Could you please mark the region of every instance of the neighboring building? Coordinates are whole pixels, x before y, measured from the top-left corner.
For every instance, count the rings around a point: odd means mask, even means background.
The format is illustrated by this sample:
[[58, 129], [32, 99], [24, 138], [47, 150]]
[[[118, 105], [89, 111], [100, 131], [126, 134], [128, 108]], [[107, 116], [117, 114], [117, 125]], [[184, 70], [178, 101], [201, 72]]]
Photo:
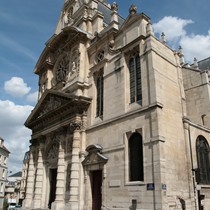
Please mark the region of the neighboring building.
[[8, 203], [14, 203], [19, 204], [20, 193], [20, 189], [22, 173], [21, 171], [19, 172], [18, 172], [9, 176], [8, 177], [7, 182], [5, 188], [5, 196], [8, 200]]
[[19, 204], [22, 204], [22, 202], [25, 198], [25, 194], [27, 182], [28, 169], [29, 159], [29, 152], [30, 151], [26, 152], [24, 157], [22, 169], [22, 174], [20, 186], [20, 193], [19, 200]]
[[26, 191], [26, 195], [23, 205], [23, 209], [45, 209], [49, 207], [54, 210], [113, 210], [142, 209], [147, 210], [198, 209], [210, 209], [210, 174], [209, 170], [210, 162], [209, 156], [210, 132], [210, 92], [209, 71], [200, 71], [197, 66], [185, 65], [182, 50], [175, 51], [170, 48], [165, 41], [164, 33], [161, 41], [154, 36], [149, 17], [142, 13], [138, 14], [134, 5], [130, 6], [130, 15], [125, 19], [118, 15], [116, 2], [110, 5], [103, 0], [66, 0], [54, 34], [48, 41], [35, 67], [35, 72], [39, 77], [39, 98], [37, 104], [25, 123], [32, 131]]
[[5, 190], [5, 185], [7, 181], [7, 174], [8, 168], [7, 164], [10, 152], [8, 150], [4, 145], [4, 141], [3, 138], [0, 137], [0, 209], [4, 208], [3, 207], [4, 198]]

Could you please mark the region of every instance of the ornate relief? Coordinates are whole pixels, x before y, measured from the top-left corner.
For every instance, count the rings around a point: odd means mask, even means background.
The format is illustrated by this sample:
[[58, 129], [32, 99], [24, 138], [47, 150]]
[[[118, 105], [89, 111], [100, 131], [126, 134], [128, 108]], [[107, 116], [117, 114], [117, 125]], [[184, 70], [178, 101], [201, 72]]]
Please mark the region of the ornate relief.
[[73, 14], [73, 7], [68, 8], [65, 12], [64, 10], [64, 17], [63, 18], [65, 27], [67, 25], [71, 25], [73, 22], [72, 16]]
[[57, 160], [58, 158], [59, 147], [59, 143], [57, 142], [55, 142], [51, 147], [47, 154], [47, 158], [45, 159], [52, 161], [53, 160]]
[[70, 123], [70, 127], [74, 130], [82, 130], [83, 129], [83, 125], [81, 121], [74, 121]]
[[[80, 62], [80, 53], [78, 49], [79, 46], [78, 45], [72, 49], [68, 49], [72, 46], [67, 46], [66, 44], [66, 51], [67, 49], [69, 50], [64, 52], [64, 54], [61, 59], [58, 59], [58, 62], [56, 66], [55, 64], [54, 74], [54, 78], [52, 81], [52, 86], [54, 86], [58, 83], [60, 82], [64, 82], [64, 84], [70, 82], [79, 76]], [[74, 38], [70, 36], [67, 42], [73, 39]]]
[[60, 106], [67, 101], [63, 100], [62, 99], [51, 95], [50, 97], [49, 95], [49, 99], [42, 109], [43, 110], [39, 113], [38, 118], [49, 112], [54, 110]]
[[45, 89], [46, 91], [47, 81], [47, 76], [45, 75], [47, 75], [45, 71], [44, 74], [43, 72], [40, 78], [39, 83], [41, 93], [44, 93]]
[[78, 49], [77, 48], [73, 48], [75, 49], [72, 49], [71, 54], [71, 64], [66, 78], [66, 82], [70, 82], [71, 81], [77, 77], [79, 76], [80, 62], [80, 53]]
[[108, 160], [108, 158], [103, 155], [102, 152], [102, 148], [101, 146], [96, 144], [97, 145], [92, 145], [88, 146], [86, 150], [88, 153], [88, 154], [85, 159], [82, 163], [82, 164], [86, 166], [89, 165], [97, 164], [101, 165], [105, 164]]

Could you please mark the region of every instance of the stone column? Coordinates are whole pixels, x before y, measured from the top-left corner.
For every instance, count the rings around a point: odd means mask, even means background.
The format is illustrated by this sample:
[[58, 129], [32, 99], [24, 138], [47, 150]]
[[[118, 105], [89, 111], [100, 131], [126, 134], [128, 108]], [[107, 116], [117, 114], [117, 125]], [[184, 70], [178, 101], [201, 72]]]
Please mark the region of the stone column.
[[34, 178], [35, 180], [34, 171], [35, 170], [34, 163], [34, 157], [35, 147], [36, 146], [32, 145], [30, 147], [29, 161], [28, 172], [27, 178], [26, 191], [26, 196], [24, 201], [23, 202], [23, 207], [26, 208], [30, 208], [31, 206], [34, 190]]
[[57, 176], [56, 189], [56, 196], [55, 201], [52, 205], [52, 209], [55, 210], [60, 209], [64, 209], [65, 185], [65, 153], [64, 149], [65, 141], [65, 130], [63, 129], [59, 132], [61, 132], [59, 145], [58, 158]]
[[42, 153], [43, 155], [44, 142], [40, 140], [40, 142], [38, 154], [37, 167], [35, 176], [36, 176], [35, 188], [34, 195], [34, 199], [33, 208], [41, 208], [42, 202], [43, 183], [43, 171], [44, 167], [43, 162], [43, 158]]
[[82, 122], [78, 120], [76, 120], [70, 124], [71, 128], [74, 130], [73, 133], [72, 153], [72, 161], [70, 179], [70, 197], [69, 201], [70, 207], [71, 210], [78, 210], [79, 206], [79, 188], [80, 162], [79, 156], [80, 152], [80, 131], [82, 126]]

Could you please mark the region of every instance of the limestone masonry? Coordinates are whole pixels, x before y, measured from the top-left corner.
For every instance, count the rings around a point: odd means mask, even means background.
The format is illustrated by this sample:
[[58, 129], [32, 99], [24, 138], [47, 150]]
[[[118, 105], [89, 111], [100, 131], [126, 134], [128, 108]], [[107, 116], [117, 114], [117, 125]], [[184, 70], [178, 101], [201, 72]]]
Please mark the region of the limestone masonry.
[[102, 0], [66, 0], [63, 7], [54, 35], [49, 39], [35, 67], [35, 72], [39, 77], [39, 98], [37, 104], [25, 123], [32, 131], [26, 191], [26, 195], [22, 209], [83, 210], [186, 210], [210, 210], [210, 163], [209, 159], [210, 125], [210, 95], [209, 70], [199, 69], [196, 62], [191, 66], [184, 63], [184, 56], [181, 48], [176, 51], [167, 46], [164, 35], [161, 41], [155, 37], [149, 17], [142, 13], [138, 13], [135, 6], [131, 4], [129, 16], [125, 19], [118, 14], [118, 6], [115, 2], [111, 5]]

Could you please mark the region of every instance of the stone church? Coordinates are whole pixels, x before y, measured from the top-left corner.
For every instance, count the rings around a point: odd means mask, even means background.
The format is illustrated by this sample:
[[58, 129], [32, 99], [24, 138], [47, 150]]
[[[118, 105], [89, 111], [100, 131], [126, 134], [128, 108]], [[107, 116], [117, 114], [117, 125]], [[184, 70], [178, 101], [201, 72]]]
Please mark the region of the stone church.
[[138, 12], [134, 4], [130, 6], [128, 18], [124, 18], [118, 14], [118, 6], [115, 2], [110, 4], [104, 0], [65, 0], [58, 23], [53, 36], [49, 38], [43, 51], [38, 60], [34, 72], [39, 76], [39, 95], [37, 104], [24, 124], [33, 131], [30, 142], [30, 155], [25, 199], [23, 203], [23, 209], [82, 210], [174, 210], [183, 209], [195, 210], [210, 209], [210, 84], [209, 80], [210, 70], [200, 70], [196, 61], [192, 66], [185, 63], [182, 49], [173, 50], [167, 44], [163, 33], [162, 40], [155, 37], [150, 19], [147, 15]]

